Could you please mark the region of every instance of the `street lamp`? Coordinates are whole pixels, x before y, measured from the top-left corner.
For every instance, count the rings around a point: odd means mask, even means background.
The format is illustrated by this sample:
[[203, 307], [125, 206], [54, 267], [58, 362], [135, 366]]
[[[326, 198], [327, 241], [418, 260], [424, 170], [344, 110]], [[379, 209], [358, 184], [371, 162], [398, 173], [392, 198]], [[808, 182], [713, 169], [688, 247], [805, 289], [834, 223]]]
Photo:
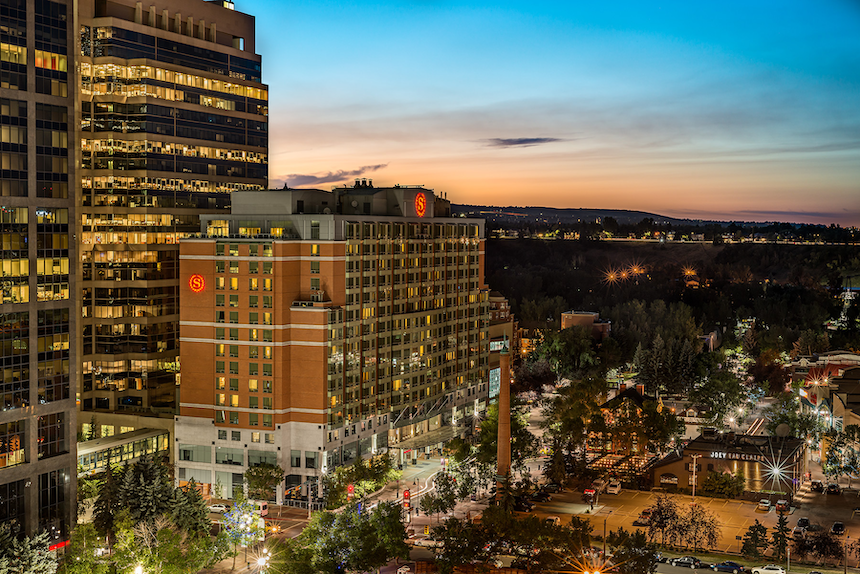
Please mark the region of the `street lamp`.
[[697, 479], [696, 473], [697, 471], [697, 460], [703, 455], [697, 453], [695, 454], [691, 454], [692, 461], [692, 499], [691, 504], [694, 504], [695, 500], [695, 494]]
[[261, 556], [259, 556], [256, 562], [258, 568], [261, 574], [265, 574], [268, 565], [271, 558], [268, 548], [264, 548], [262, 552]]
[[143, 574], [143, 569], [142, 565], [137, 565], [134, 570], [134, 574]]

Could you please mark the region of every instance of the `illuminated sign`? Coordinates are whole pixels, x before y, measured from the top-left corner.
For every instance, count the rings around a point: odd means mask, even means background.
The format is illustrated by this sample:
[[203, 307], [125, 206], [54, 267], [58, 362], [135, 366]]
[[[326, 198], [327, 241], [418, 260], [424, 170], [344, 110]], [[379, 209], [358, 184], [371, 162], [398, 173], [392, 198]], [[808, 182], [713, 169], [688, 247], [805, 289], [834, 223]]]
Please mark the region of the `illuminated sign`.
[[767, 456], [761, 454], [737, 453], [717, 451], [711, 452], [711, 459], [723, 459], [749, 461], [766, 461], [768, 460]]
[[193, 293], [199, 293], [203, 291], [205, 287], [205, 281], [203, 276], [199, 274], [193, 274], [189, 279], [189, 286]]
[[424, 217], [426, 213], [427, 203], [426, 197], [424, 193], [418, 193], [415, 198], [415, 210], [418, 217]]

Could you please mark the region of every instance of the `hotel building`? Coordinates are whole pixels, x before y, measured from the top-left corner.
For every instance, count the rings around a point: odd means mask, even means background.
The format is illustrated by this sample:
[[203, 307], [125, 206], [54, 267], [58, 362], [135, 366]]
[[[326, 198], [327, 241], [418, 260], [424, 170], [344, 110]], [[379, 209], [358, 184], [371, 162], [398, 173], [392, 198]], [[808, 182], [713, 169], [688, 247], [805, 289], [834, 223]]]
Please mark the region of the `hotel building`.
[[0, 522], [29, 535], [46, 530], [55, 544], [67, 540], [75, 515], [75, 399], [78, 351], [75, 335], [80, 314], [75, 304], [77, 247], [75, 243], [77, 155], [74, 134], [76, 75], [73, 63], [77, 33], [73, 3], [62, 0], [0, 0], [0, 268], [0, 355], [2, 378], [0, 385]]
[[80, 134], [81, 160], [80, 244], [82, 265], [82, 321], [81, 426], [84, 435], [105, 437], [147, 428], [171, 429], [176, 406], [179, 364], [179, 238], [198, 231], [202, 214], [229, 214], [231, 191], [265, 189], [267, 178], [267, 87], [261, 83], [261, 57], [254, 52], [254, 17], [234, 10], [232, 2], [193, 0], [84, 0], [79, 3]]
[[177, 481], [197, 480], [223, 498], [242, 486], [245, 469], [266, 461], [284, 467], [287, 477], [276, 493], [280, 501], [284, 490], [361, 457], [394, 449], [401, 463], [471, 428], [471, 416], [485, 410], [489, 389], [489, 292], [484, 283], [484, 221], [450, 216], [450, 202], [419, 186], [376, 188], [368, 181], [356, 181], [355, 187], [326, 190], [287, 190], [233, 193], [232, 215], [202, 215], [201, 234], [180, 243], [181, 343], [182, 378], [180, 412], [175, 422]]

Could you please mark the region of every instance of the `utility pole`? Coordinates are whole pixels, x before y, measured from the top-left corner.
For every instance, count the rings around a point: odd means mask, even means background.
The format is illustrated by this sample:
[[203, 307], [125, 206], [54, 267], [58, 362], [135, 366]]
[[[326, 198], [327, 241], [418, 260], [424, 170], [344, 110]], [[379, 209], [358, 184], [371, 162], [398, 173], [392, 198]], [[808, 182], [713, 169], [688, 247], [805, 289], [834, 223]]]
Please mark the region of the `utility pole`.
[[510, 474], [511, 464], [511, 429], [510, 390], [511, 383], [510, 364], [510, 357], [507, 339], [500, 353], [500, 387], [498, 407], [497, 452], [497, 470], [496, 475], [497, 489], [496, 500], [501, 502], [503, 489]]
[[692, 461], [692, 499], [691, 504], [695, 504], [695, 495], [697, 480], [697, 463], [698, 459], [703, 455], [697, 453], [695, 454], [691, 454]]

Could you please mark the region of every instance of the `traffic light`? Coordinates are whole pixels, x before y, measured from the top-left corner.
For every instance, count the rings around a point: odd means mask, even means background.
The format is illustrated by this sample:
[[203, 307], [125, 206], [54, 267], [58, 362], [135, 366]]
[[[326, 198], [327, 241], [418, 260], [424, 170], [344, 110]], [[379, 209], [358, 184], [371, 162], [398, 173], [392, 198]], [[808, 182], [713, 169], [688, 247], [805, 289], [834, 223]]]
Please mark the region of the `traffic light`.
[[410, 490], [407, 489], [403, 491], [403, 507], [408, 510], [410, 509], [411, 499], [411, 495]]

